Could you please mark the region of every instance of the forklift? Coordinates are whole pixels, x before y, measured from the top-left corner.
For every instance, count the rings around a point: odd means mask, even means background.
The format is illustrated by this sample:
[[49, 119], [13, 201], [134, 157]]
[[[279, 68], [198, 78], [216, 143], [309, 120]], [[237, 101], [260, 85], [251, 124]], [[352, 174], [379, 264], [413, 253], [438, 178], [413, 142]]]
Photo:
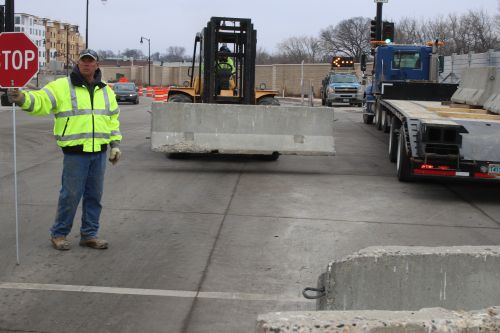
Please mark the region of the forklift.
[[[266, 105], [279, 105], [279, 101], [274, 98], [279, 92], [272, 90], [266, 90], [265, 85], [261, 85], [260, 89], [255, 89], [255, 65], [257, 34], [250, 19], [219, 17], [212, 17], [202, 32], [196, 35], [194, 45], [192, 64], [188, 72], [190, 79], [189, 87], [170, 88], [168, 102], [227, 104]], [[232, 61], [233, 68], [230, 72], [221, 64], [226, 63], [229, 57]], [[196, 53], [199, 46], [199, 54]], [[193, 75], [197, 71], [197, 75]]]

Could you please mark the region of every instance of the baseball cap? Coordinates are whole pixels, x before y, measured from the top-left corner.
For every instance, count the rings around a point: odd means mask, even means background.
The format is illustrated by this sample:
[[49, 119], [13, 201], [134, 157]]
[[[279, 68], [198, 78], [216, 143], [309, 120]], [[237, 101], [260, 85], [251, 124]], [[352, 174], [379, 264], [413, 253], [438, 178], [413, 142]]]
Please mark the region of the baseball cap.
[[80, 50], [79, 59], [81, 59], [86, 56], [92, 57], [94, 60], [98, 61], [98, 57], [99, 59], [97, 52], [91, 49], [85, 49], [81, 51]]

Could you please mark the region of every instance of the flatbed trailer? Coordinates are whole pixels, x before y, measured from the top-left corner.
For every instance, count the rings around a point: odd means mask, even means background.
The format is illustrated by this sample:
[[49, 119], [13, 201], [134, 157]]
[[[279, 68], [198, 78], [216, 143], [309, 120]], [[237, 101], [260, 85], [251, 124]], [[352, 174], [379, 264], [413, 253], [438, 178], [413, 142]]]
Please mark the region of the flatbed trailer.
[[378, 98], [379, 116], [383, 117], [382, 128], [389, 132], [389, 158], [391, 162], [396, 162], [398, 180], [407, 181], [419, 176], [436, 177], [448, 177], [478, 179], [500, 179], [500, 115], [493, 113], [481, 108], [474, 108], [463, 105], [458, 105], [448, 102], [392, 99]]

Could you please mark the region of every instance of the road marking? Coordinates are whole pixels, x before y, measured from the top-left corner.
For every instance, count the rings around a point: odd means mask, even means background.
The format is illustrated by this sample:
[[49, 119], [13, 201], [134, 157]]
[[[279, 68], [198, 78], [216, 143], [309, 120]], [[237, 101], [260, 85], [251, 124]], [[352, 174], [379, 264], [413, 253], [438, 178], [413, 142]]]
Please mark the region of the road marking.
[[302, 298], [281, 295], [222, 292], [200, 292], [176, 290], [151, 289], [131, 288], [109, 287], [74, 285], [50, 284], [28, 283], [15, 283], [1, 282], [0, 289], [27, 290], [53, 291], [89, 293], [110, 294], [150, 296], [189, 298], [198, 298], [228, 300], [257, 301], [272, 301], [302, 303], [312, 303]]

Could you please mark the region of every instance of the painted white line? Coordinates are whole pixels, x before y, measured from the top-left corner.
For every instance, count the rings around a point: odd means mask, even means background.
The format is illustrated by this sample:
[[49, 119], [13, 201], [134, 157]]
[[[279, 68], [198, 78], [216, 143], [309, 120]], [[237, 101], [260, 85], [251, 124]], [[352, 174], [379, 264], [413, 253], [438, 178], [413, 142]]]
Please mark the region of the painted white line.
[[289, 297], [282, 295], [252, 294], [246, 293], [216, 292], [200, 292], [176, 290], [149, 289], [133, 288], [107, 287], [75, 285], [49, 284], [27, 283], [16, 283], [0, 282], [0, 289], [27, 290], [52, 291], [88, 293], [113, 294], [128, 295], [151, 296], [189, 298], [199, 298], [229, 300], [256, 301], [275, 301], [301, 303], [308, 303], [312, 302], [298, 297]]

